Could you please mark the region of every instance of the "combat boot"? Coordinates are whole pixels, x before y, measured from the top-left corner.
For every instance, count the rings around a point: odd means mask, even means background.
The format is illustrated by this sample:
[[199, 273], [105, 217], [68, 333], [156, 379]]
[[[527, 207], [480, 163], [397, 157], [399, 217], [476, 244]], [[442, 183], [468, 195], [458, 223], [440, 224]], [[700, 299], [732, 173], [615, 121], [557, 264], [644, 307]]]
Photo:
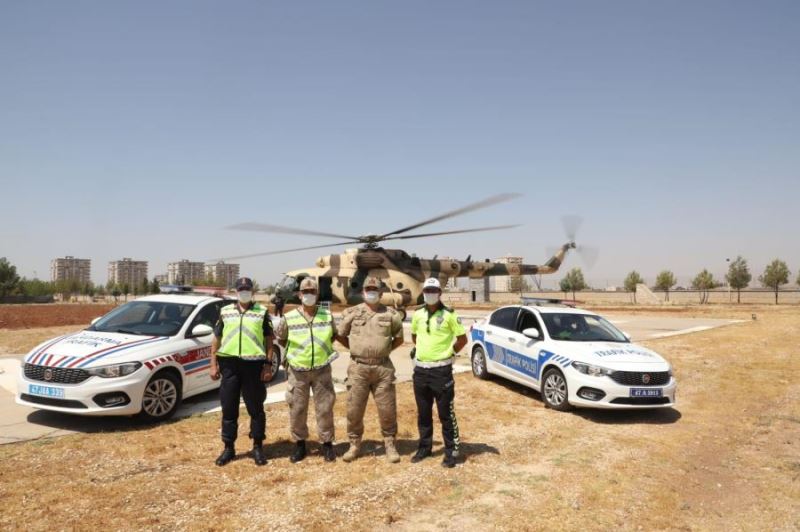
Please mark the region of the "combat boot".
[[400, 456], [396, 449], [395, 444], [395, 437], [386, 437], [385, 440], [385, 452], [387, 460], [391, 463], [396, 463], [400, 461]]
[[263, 448], [263, 444], [260, 442], [255, 442], [253, 448], [252, 452], [252, 456], [256, 465], [261, 466], [266, 464], [267, 460], [266, 455]]
[[296, 463], [303, 460], [307, 456], [306, 447], [306, 443], [303, 439], [296, 442], [296, 448], [290, 459], [291, 463]]
[[332, 442], [324, 442], [322, 448], [322, 452], [325, 462], [334, 462], [337, 456]]
[[361, 455], [361, 438], [355, 438], [350, 440], [350, 445], [346, 453], [342, 457], [345, 462], [350, 462], [354, 460]]
[[234, 459], [236, 455], [234, 445], [231, 443], [225, 443], [225, 448], [215, 461], [216, 466], [223, 466], [225, 465]]

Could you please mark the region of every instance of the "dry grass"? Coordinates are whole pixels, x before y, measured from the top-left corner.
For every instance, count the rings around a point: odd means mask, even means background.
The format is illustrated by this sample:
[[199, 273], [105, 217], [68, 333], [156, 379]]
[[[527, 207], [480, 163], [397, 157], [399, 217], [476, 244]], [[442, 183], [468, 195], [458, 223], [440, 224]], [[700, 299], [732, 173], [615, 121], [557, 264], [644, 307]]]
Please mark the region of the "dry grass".
[[20, 329], [16, 330], [6, 329], [0, 329], [0, 355], [11, 354], [24, 354], [28, 352], [40, 343], [48, 339], [80, 330], [80, 326], [70, 325], [60, 326], [30, 329]]
[[[565, 529], [795, 529], [800, 527], [800, 385], [795, 377], [800, 369], [800, 308], [758, 308], [759, 320], [710, 331], [647, 342], [674, 363], [679, 381], [678, 410], [627, 413], [582, 411], [566, 414], [545, 410], [537, 394], [501, 381], [481, 382], [467, 374], [457, 377], [457, 409], [468, 462], [451, 471], [440, 468], [438, 457], [413, 466], [407, 460], [415, 445], [415, 413], [410, 384], [398, 385], [402, 464], [387, 464], [380, 452], [375, 407], [367, 409], [367, 435], [375, 452], [351, 464], [324, 464], [314, 445], [312, 456], [302, 464], [290, 465], [285, 404], [271, 405], [268, 415], [270, 464], [259, 469], [246, 457], [220, 469], [211, 463], [219, 450], [218, 415], [196, 417], [154, 427], [131, 425], [130, 431], [72, 436], [0, 447], [0, 526], [4, 529], [102, 528], [107, 529], [383, 529]], [[749, 317], [750, 309], [714, 309], [704, 316]], [[337, 433], [344, 439], [344, 395], [336, 405]], [[246, 450], [246, 427], [241, 427], [240, 452]]]

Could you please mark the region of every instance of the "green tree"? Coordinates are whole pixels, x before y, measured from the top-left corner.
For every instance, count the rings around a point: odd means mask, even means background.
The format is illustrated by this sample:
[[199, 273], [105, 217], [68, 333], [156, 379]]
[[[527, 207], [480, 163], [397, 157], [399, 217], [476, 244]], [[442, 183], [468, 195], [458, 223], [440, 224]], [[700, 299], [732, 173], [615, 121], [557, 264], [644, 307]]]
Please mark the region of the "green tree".
[[121, 293], [125, 295], [125, 300], [127, 303], [128, 296], [131, 292], [131, 289], [129, 284], [127, 283], [123, 283], [120, 288]]
[[45, 296], [55, 294], [53, 283], [48, 282], [37, 279], [28, 279], [25, 278], [21, 279], [17, 289], [22, 295], [33, 296]]
[[633, 296], [633, 301], [636, 305], [636, 296], [638, 283], [639, 284], [643, 283], [644, 281], [640, 274], [635, 270], [633, 270], [628, 274], [624, 280], [624, 287], [627, 292], [632, 292]]
[[740, 303], [740, 292], [742, 288], [746, 288], [750, 283], [752, 279], [752, 275], [749, 271], [748, 265], [746, 260], [740, 256], [736, 256], [738, 257], [729, 265], [729, 269], [726, 275], [726, 280], [729, 286], [737, 291], [737, 303]]
[[576, 291], [580, 291], [589, 288], [585, 281], [582, 271], [580, 268], [577, 267], [572, 269], [566, 274], [566, 279], [568, 279], [569, 289], [572, 293], [573, 299], [575, 299], [575, 295]]
[[570, 282], [569, 276], [566, 276], [560, 280], [559, 284], [560, 290], [564, 292], [564, 296], [565, 300], [568, 296], [569, 291], [570, 292], [572, 288]]
[[0, 257], [0, 297], [4, 297], [13, 293], [16, 289], [19, 283], [20, 279], [17, 273], [16, 267], [8, 261], [5, 257]]
[[122, 293], [120, 289], [116, 284], [112, 284], [112, 286], [110, 290], [111, 295], [114, 297], [115, 303], [119, 303], [118, 302], [119, 297]]
[[669, 301], [669, 292], [672, 287], [677, 283], [676, 279], [674, 275], [671, 271], [667, 270], [663, 270], [657, 276], [655, 285], [656, 289], [665, 291], [665, 301]]
[[158, 294], [160, 291], [160, 286], [158, 281], [156, 277], [154, 277], [150, 285], [150, 293], [153, 294]]
[[779, 259], [775, 259], [765, 268], [764, 273], [758, 278], [764, 287], [768, 287], [773, 289], [775, 294], [775, 303], [778, 304], [778, 294], [781, 285], [788, 283], [789, 281], [790, 272], [786, 263]]
[[700, 291], [700, 303], [703, 304], [707, 303], [709, 295], [708, 291], [716, 286], [716, 282], [713, 277], [713, 275], [707, 269], [703, 269], [692, 281], [692, 287]]

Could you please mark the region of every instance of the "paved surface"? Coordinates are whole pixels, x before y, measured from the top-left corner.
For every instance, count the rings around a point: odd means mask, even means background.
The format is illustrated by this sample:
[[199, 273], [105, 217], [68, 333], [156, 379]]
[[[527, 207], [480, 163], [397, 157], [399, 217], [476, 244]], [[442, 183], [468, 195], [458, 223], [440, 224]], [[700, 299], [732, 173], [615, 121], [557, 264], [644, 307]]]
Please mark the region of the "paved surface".
[[[84, 417], [32, 409], [18, 405], [13, 401], [16, 390], [16, 375], [19, 371], [22, 355], [0, 356], [0, 444], [57, 436], [78, 432], [90, 432], [111, 431], [125, 428], [136, 422], [130, 418], [98, 417]], [[706, 319], [616, 315], [608, 319], [632, 336], [633, 342], [695, 332], [735, 323], [735, 320]], [[177, 418], [219, 410], [217, 391], [211, 391], [186, 400], [177, 413]], [[397, 371], [398, 383], [411, 380], [413, 366], [409, 357], [410, 339], [409, 323], [405, 323], [406, 343], [391, 355]], [[350, 353], [343, 352], [333, 364], [333, 373], [337, 391], [345, 391], [344, 381]], [[283, 401], [286, 387], [285, 374], [282, 370], [273, 383], [269, 384], [267, 403]], [[469, 371], [469, 360], [465, 355], [457, 358], [456, 371]], [[467, 327], [485, 314], [462, 314], [463, 321]]]

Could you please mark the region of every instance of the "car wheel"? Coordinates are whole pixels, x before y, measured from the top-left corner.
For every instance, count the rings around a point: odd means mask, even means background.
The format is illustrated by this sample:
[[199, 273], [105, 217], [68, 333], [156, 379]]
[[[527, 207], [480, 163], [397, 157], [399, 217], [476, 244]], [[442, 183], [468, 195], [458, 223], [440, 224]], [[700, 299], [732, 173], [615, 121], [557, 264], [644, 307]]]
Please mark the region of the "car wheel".
[[181, 402], [181, 386], [179, 378], [169, 371], [161, 371], [153, 376], [146, 385], [142, 400], [142, 409], [140, 413], [141, 419], [148, 422], [155, 422], [164, 420], [169, 418], [174, 414]]
[[550, 368], [545, 372], [542, 383], [541, 395], [545, 405], [555, 410], [562, 411], [568, 411], [571, 407], [568, 401], [568, 386], [565, 378], [561, 371], [555, 368]]
[[270, 379], [264, 382], [268, 383], [273, 381], [277, 375], [280, 369], [282, 360], [281, 352], [280, 348], [276, 345], [273, 346], [272, 363], [272, 375]]
[[472, 371], [474, 376], [483, 380], [487, 380], [489, 377], [486, 361], [486, 356], [482, 346], [475, 346], [472, 353]]

